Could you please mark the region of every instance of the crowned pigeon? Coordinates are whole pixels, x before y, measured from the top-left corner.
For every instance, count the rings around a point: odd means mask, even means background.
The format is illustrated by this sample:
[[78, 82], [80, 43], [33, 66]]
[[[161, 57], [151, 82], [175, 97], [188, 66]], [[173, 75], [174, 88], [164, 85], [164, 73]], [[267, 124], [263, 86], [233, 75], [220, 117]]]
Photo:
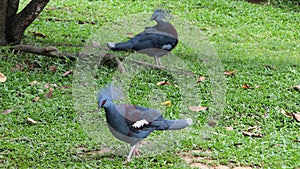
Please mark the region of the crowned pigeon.
[[118, 43], [108, 42], [107, 46], [114, 51], [126, 51], [131, 50], [136, 51], [140, 53], [146, 54], [155, 58], [156, 65], [161, 65], [159, 57], [163, 56], [167, 54], [174, 48], [175, 48], [178, 42], [178, 35], [176, 30], [173, 25], [168, 22], [163, 20], [167, 15], [163, 10], [159, 9], [152, 14], [151, 20], [155, 20], [157, 24], [151, 27], [146, 27], [145, 30], [129, 40], [130, 41]]
[[193, 123], [192, 119], [166, 120], [163, 118], [160, 112], [154, 109], [134, 105], [126, 104], [122, 104], [116, 105], [113, 101], [113, 94], [115, 90], [114, 86], [110, 85], [98, 92], [98, 108], [104, 108], [109, 129], [114, 136], [118, 139], [125, 142], [129, 143], [131, 145], [131, 149], [125, 163], [130, 161], [133, 153], [139, 154], [136, 148], [137, 143], [138, 143], [145, 138], [152, 132], [155, 130], [177, 130], [182, 129], [189, 126]]

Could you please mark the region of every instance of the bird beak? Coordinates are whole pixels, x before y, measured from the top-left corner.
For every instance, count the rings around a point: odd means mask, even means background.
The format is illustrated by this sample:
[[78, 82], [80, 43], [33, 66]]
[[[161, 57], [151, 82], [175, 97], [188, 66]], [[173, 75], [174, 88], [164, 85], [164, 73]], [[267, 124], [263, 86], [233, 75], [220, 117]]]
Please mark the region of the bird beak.
[[157, 15], [152, 15], [151, 19], [150, 20], [150, 21], [155, 20], [155, 17], [156, 19]]

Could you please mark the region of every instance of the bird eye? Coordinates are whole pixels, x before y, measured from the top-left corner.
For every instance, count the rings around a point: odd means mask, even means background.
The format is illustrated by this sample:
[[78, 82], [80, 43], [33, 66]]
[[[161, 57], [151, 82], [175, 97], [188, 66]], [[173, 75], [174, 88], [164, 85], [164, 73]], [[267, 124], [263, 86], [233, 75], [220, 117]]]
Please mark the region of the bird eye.
[[102, 104], [102, 107], [106, 102], [106, 100], [103, 100], [101, 104]]

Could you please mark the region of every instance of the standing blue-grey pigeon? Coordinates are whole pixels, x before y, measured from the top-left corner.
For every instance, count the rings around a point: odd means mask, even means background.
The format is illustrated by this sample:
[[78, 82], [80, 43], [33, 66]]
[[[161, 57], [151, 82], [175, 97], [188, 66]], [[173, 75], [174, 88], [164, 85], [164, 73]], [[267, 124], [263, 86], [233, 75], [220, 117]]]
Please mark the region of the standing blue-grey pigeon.
[[151, 20], [155, 20], [157, 24], [151, 27], [147, 27], [145, 30], [129, 40], [130, 41], [118, 43], [108, 42], [107, 46], [114, 51], [126, 51], [131, 50], [148, 55], [154, 57], [157, 65], [161, 65], [159, 58], [160, 57], [168, 54], [171, 50], [175, 48], [178, 42], [178, 35], [176, 30], [173, 25], [163, 19], [168, 15], [162, 10], [158, 9], [152, 14]]
[[104, 108], [108, 125], [111, 132], [116, 138], [120, 140], [128, 143], [132, 146], [126, 161], [124, 162], [129, 162], [133, 153], [139, 154], [136, 148], [137, 143], [146, 138], [149, 134], [155, 130], [177, 130], [182, 129], [189, 126], [193, 123], [191, 118], [186, 119], [174, 120], [165, 120], [162, 116], [160, 112], [154, 109], [147, 108], [128, 104], [122, 104], [116, 105], [113, 101], [114, 96], [112, 96], [116, 93], [116, 89], [114, 85], [109, 85], [98, 93], [98, 108]]

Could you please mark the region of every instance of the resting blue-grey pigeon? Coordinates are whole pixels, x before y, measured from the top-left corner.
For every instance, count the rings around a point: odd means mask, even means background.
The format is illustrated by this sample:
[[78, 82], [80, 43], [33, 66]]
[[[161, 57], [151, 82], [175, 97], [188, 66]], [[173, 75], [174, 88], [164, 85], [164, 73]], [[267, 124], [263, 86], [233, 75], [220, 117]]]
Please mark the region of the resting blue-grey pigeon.
[[174, 48], [175, 48], [178, 42], [178, 35], [176, 30], [173, 25], [163, 19], [168, 15], [162, 10], [158, 9], [152, 14], [151, 20], [155, 20], [157, 24], [151, 27], [146, 27], [145, 30], [129, 40], [130, 41], [118, 43], [108, 42], [107, 46], [114, 51], [126, 51], [131, 50], [146, 54], [150, 56], [155, 57], [156, 65], [161, 65], [159, 57], [163, 56], [167, 54]]
[[118, 105], [114, 104], [113, 99], [116, 87], [112, 85], [108, 85], [98, 93], [98, 108], [104, 108], [109, 129], [116, 138], [120, 140], [128, 143], [132, 146], [126, 161], [124, 162], [129, 162], [133, 153], [139, 154], [136, 148], [137, 143], [145, 138], [152, 132], [156, 130], [177, 130], [182, 129], [189, 126], [193, 123], [192, 119], [166, 120], [163, 118], [160, 112], [154, 109], [138, 106], [127, 104], [120, 104]]

